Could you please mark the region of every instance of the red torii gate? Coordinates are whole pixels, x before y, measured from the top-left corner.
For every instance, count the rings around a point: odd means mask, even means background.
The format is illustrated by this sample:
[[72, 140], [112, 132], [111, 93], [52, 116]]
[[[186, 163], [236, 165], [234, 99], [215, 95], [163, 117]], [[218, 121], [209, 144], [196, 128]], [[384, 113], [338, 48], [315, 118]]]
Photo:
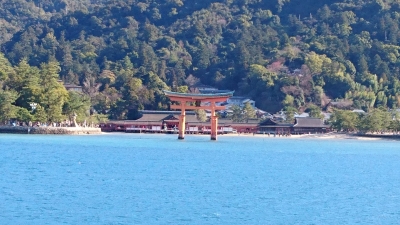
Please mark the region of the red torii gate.
[[[170, 109], [176, 109], [181, 110], [181, 114], [179, 120], [179, 134], [178, 139], [184, 139], [185, 129], [186, 115], [185, 111], [186, 109], [190, 110], [205, 109], [211, 111], [211, 140], [217, 140], [217, 136], [218, 118], [215, 114], [216, 110], [224, 110], [226, 106], [217, 106], [215, 102], [225, 102], [228, 98], [232, 96], [234, 92], [219, 93], [213, 94], [201, 94], [181, 93], [168, 91], [164, 90], [165, 95], [168, 96], [171, 101], [179, 102], [179, 105], [171, 105]], [[204, 106], [201, 105], [201, 102], [210, 102], [210, 105]], [[194, 102], [194, 105], [187, 105], [187, 102]]]

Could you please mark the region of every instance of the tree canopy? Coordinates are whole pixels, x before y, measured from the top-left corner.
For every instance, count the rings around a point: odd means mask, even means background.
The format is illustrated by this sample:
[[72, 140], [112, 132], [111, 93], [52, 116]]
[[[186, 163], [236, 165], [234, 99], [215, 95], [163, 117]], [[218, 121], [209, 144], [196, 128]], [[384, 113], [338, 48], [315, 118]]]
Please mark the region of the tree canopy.
[[400, 44], [399, 15], [400, 4], [396, 1], [325, 0], [321, 1], [299, 0], [278, 0], [266, 1], [246, 0], [216, 1], [206, 0], [193, 4], [188, 0], [159, 1], [153, 0], [140, 0], [114, 1], [107, 0], [87, 1], [67, 0], [59, 1], [19, 0], [15, 1], [5, 0], [0, 3], [0, 41], [2, 53], [0, 57], [0, 84], [3, 94], [7, 93], [17, 98], [9, 104], [29, 110], [29, 101], [39, 102], [49, 121], [55, 121], [70, 113], [64, 106], [71, 97], [56, 81], [60, 79], [64, 82], [83, 86], [87, 101], [91, 100], [89, 108], [115, 119], [135, 119], [140, 109], [166, 110], [169, 103], [161, 90], [188, 91], [194, 80], [222, 89], [235, 90], [235, 94], [249, 96], [256, 101], [258, 107], [267, 111], [277, 111], [285, 107], [290, 111], [325, 108], [330, 101], [344, 100], [352, 103], [352, 108], [361, 108], [369, 112], [378, 107], [389, 108], [400, 108]]

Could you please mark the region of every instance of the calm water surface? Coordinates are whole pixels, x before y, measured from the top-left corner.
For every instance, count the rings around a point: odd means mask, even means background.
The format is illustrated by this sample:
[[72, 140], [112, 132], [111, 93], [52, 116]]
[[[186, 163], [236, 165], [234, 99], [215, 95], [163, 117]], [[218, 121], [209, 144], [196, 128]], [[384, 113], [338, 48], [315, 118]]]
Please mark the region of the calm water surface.
[[97, 136], [0, 135], [0, 224], [200, 224], [391, 224], [400, 224], [400, 142], [388, 141], [301, 139], [220, 136], [217, 142], [209, 142], [209, 136], [187, 136], [185, 141], [178, 141], [175, 135], [106, 134]]

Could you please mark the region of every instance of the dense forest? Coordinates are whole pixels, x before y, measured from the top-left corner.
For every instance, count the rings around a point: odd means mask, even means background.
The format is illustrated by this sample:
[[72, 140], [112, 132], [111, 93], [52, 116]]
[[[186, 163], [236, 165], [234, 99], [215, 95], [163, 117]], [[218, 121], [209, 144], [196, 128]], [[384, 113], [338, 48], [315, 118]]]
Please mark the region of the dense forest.
[[[235, 94], [253, 98], [259, 108], [273, 113], [282, 109], [289, 112], [302, 111], [318, 107], [324, 110], [333, 105], [341, 109], [363, 109], [367, 111], [380, 107], [387, 109], [400, 107], [400, 32], [399, 28], [400, 0], [224, 0], [206, 0], [202, 1], [174, 0], [5, 0], [0, 2], [0, 45], [0, 108], [2, 120], [20, 115], [42, 121], [58, 121], [72, 113], [82, 112], [81, 118], [87, 117], [86, 113], [105, 115], [111, 119], [134, 119], [139, 109], [168, 109], [168, 101], [161, 90], [188, 91], [191, 86], [201, 83], [222, 89], [235, 90]], [[83, 86], [84, 94], [66, 92], [58, 81]], [[40, 105], [32, 111], [30, 102], [35, 102]]]

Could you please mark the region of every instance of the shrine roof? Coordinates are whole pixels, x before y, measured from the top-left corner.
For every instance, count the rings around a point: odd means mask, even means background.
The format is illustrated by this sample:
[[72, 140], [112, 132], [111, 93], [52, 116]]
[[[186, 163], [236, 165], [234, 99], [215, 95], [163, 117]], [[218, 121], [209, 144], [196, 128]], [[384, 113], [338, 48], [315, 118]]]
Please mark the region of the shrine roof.
[[324, 128], [331, 127], [328, 125], [324, 124], [324, 122], [322, 119], [318, 118], [313, 118], [309, 117], [307, 118], [296, 118], [296, 122], [294, 125], [294, 127], [300, 127], [298, 128], [305, 127], [309, 127], [318, 128], [316, 127]]

